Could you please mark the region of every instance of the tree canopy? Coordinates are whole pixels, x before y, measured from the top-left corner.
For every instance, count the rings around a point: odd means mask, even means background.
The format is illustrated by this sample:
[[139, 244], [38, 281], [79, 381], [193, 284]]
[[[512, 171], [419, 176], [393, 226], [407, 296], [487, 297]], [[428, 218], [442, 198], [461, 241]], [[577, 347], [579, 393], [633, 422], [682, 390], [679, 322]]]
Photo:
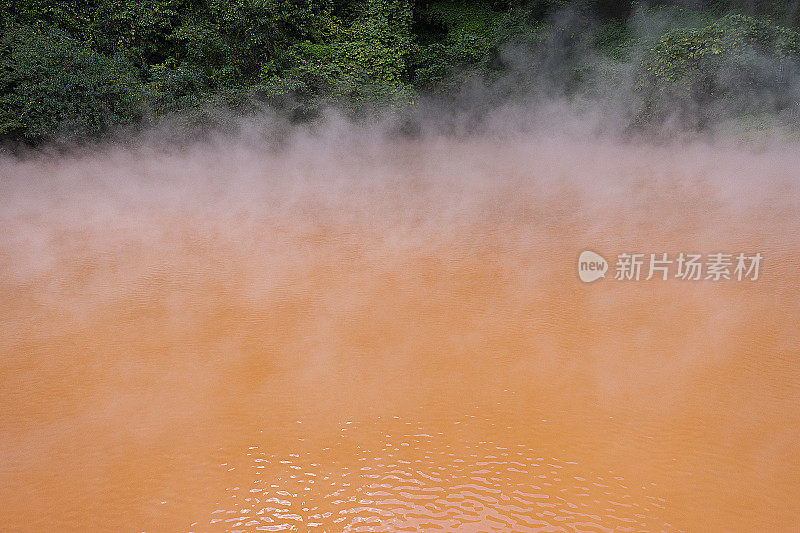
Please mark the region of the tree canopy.
[[[635, 90], [641, 102], [633, 120], [640, 122], [662, 121], [674, 106], [708, 100], [734, 105], [740, 114], [776, 112], [798, 105], [794, 93], [787, 88], [800, 57], [797, 2], [709, 2], [705, 9], [689, 11], [667, 5], [645, 8], [637, 4], [599, 0], [577, 3], [560, 0], [505, 1], [313, 0], [1, 0], [0, 13], [0, 139], [37, 143], [57, 135], [100, 136], [118, 126], [144, 124], [173, 113], [199, 117], [205, 109], [221, 106], [244, 114], [256, 104], [286, 111], [295, 121], [314, 117], [324, 105], [336, 105], [357, 114], [376, 109], [410, 107], [420, 95], [453, 93], [469, 75], [490, 83], [513, 73], [517, 89], [534, 85], [546, 75], [563, 91], [590, 91], [604, 71], [600, 65], [634, 63]], [[635, 22], [645, 12], [669, 21], [661, 31], [644, 35]], [[562, 24], [565, 12], [579, 13], [584, 26]], [[558, 64], [541, 59], [554, 47], [559, 49]], [[738, 97], [734, 88], [758, 96], [757, 100]]]

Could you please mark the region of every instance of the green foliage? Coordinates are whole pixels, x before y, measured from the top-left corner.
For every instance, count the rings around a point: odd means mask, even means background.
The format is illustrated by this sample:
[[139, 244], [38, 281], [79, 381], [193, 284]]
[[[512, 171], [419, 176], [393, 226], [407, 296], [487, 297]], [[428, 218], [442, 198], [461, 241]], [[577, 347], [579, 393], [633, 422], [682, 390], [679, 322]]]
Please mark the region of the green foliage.
[[419, 14], [425, 27], [441, 28], [442, 37], [417, 47], [413, 65], [417, 87], [428, 90], [436, 89], [447, 90], [460, 81], [453, 77], [453, 73], [468, 71], [478, 68], [488, 71], [493, 68], [492, 61], [501, 47], [524, 36], [530, 39], [537, 35], [537, 26], [532, 20], [530, 9], [512, 8], [497, 10], [485, 2], [445, 0], [431, 3], [430, 7]]
[[628, 25], [621, 21], [616, 20], [602, 26], [600, 30], [595, 37], [594, 42], [594, 47], [600, 52], [614, 59], [624, 59], [628, 57], [628, 51], [634, 37]]
[[[635, 90], [642, 103], [637, 121], [656, 123], [678, 110], [710, 114], [718, 103], [747, 116], [762, 116], [794, 105], [795, 92], [785, 86], [800, 69], [798, 34], [771, 21], [734, 13], [750, 12], [794, 22], [800, 15], [800, 2], [718, 0], [705, 12], [666, 7], [631, 10], [632, 3], [594, 0], [578, 3], [560, 0], [141, 0], [0, 0], [0, 139], [36, 141], [68, 130], [79, 135], [99, 135], [115, 126], [169, 115], [188, 124], [207, 119], [209, 109], [224, 107], [240, 113], [267, 105], [282, 107], [298, 120], [313, 116], [329, 103], [358, 114], [385, 107], [408, 108], [420, 93], [458, 94], [470, 78], [480, 78], [498, 98], [531, 93], [596, 96], [625, 89], [629, 71], [637, 71]], [[548, 18], [547, 14], [564, 7], [581, 18], [576, 25], [563, 24], [569, 17]]]
[[409, 100], [414, 97], [407, 84], [409, 57], [412, 51], [411, 25], [412, 21], [411, 7], [406, 0], [366, 0], [358, 4], [360, 8], [350, 20], [338, 18], [332, 12], [325, 28], [330, 31], [316, 35], [317, 40], [305, 39], [278, 52], [261, 67], [261, 82], [256, 89], [267, 98], [291, 97], [313, 110], [319, 104], [335, 100], [357, 107], [381, 102], [391, 104]]
[[136, 117], [136, 97], [139, 84], [135, 70], [123, 56], [105, 56], [86, 47], [60, 29], [46, 26], [36, 27], [16, 25], [6, 27], [0, 42], [0, 135], [35, 141], [57, 132], [66, 132], [77, 135], [98, 135], [115, 125], [127, 123]]
[[169, 38], [180, 23], [181, 13], [187, 7], [179, 0], [141, 0], [134, 2], [123, 0], [105, 0], [98, 3], [97, 13], [91, 25], [91, 41], [98, 50], [105, 53], [121, 52], [140, 65], [156, 64], [163, 61], [175, 53]]
[[7, 25], [22, 24], [41, 29], [52, 26], [57, 26], [69, 35], [82, 41], [87, 41], [91, 39], [93, 21], [96, 19], [97, 3], [90, 0], [76, 0], [68, 2], [56, 0], [0, 0], [0, 26]]
[[675, 30], [664, 35], [653, 50], [652, 65], [648, 68], [659, 81], [673, 82], [699, 76], [707, 77], [722, 68], [737, 64], [746, 68], [748, 63], [741, 64], [740, 59], [749, 53], [755, 53], [763, 56], [769, 60], [792, 59], [800, 57], [800, 33], [774, 25], [768, 22], [739, 15], [729, 15], [703, 28]]
[[[747, 107], [737, 110], [743, 113], [758, 113], [768, 109], [777, 111], [793, 102], [780, 100], [791, 94], [782, 85], [787, 70], [794, 67], [800, 59], [800, 33], [766, 21], [731, 13], [701, 28], [678, 29], [666, 33], [650, 51], [643, 63], [637, 87], [645, 97], [644, 118], [649, 119], [662, 117], [691, 102], [710, 112], [713, 106], [703, 106], [703, 102], [724, 102], [728, 112], [738, 103]], [[700, 122], [710, 117], [698, 116]]]

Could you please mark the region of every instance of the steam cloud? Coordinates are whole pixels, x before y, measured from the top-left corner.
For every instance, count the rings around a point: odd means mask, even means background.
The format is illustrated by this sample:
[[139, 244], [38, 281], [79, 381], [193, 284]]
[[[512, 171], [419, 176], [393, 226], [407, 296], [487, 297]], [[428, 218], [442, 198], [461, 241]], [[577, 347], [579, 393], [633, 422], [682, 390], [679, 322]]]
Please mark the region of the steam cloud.
[[[302, 410], [326, 414], [341, 408], [364, 416], [381, 407], [456, 398], [473, 389], [492, 399], [503, 387], [518, 386], [524, 400], [558, 406], [576, 421], [592, 413], [625, 409], [629, 423], [663, 427], [696, 417], [727, 426], [713, 435], [761, 425], [761, 410], [771, 408], [775, 426], [793, 427], [799, 391], [790, 382], [771, 382], [778, 361], [798, 354], [796, 319], [800, 310], [797, 254], [800, 249], [800, 147], [776, 127], [755, 140], [720, 133], [688, 134], [679, 122], [657, 139], [630, 133], [627, 89], [610, 98], [546, 93], [565, 78], [540, 80], [562, 57], [540, 58], [543, 66], [531, 67], [523, 45], [504, 52], [514, 74], [494, 84], [467, 84], [458, 103], [446, 110], [433, 99], [421, 104], [417, 116], [353, 122], [333, 112], [313, 125], [291, 126], [271, 116], [237, 122], [234, 130], [174, 143], [168, 126], [101, 146], [8, 155], [0, 160], [0, 253], [1, 373], [6, 386], [0, 409], [5, 434], [0, 453], [15, 471], [37, 467], [44, 456], [67, 457], [88, 472], [101, 473], [114, 458], [97, 459], [92, 447], [67, 452], [77, 435], [115, 433], [133, 449], [151, 445], [172, 432], [209, 439], [200, 428], [275, 397]], [[577, 254], [588, 248], [612, 258], [620, 252], [761, 252], [766, 259], [761, 281], [750, 283], [616, 283], [609, 279], [584, 287], [574, 274]], [[762, 465], [774, 484], [764, 490], [779, 499], [792, 481], [782, 462], [797, 447], [797, 430], [785, 430], [777, 441], [770, 426], [752, 444], [772, 457]], [[8, 479], [9, 524], [22, 522], [27, 504], [12, 495], [16, 480]], [[715, 402], [715, 410], [697, 414], [687, 391]], [[50, 476], [39, 472], [43, 495], [59, 489]], [[508, 99], [509, 87], [525, 82], [537, 88]], [[280, 415], [256, 414], [253, 418], [280, 426]], [[723, 384], [737, 383], [736, 395], [716, 395]], [[778, 391], [771, 400], [759, 393], [770, 382]], [[699, 486], [710, 487], [720, 480], [700, 474]], [[458, 378], [442, 383], [444, 367]]]

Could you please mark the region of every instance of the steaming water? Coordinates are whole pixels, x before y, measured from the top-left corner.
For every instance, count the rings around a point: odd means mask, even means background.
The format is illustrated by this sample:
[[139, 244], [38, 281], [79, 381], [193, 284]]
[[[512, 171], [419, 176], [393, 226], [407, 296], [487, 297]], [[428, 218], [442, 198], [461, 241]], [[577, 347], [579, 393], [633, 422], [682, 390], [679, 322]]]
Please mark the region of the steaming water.
[[[800, 332], [798, 150], [788, 147], [758, 150], [702, 145], [655, 147], [522, 136], [502, 139], [401, 141], [355, 133], [299, 136], [280, 151], [228, 141], [171, 152], [133, 148], [88, 156], [0, 162], [3, 240], [0, 244], [1, 380], [0, 505], [5, 529], [28, 531], [795, 531], [800, 515]], [[621, 252], [761, 252], [765, 259], [757, 281], [613, 281], [613, 262]], [[613, 261], [607, 279], [584, 285], [576, 276], [576, 256], [588, 248]]]

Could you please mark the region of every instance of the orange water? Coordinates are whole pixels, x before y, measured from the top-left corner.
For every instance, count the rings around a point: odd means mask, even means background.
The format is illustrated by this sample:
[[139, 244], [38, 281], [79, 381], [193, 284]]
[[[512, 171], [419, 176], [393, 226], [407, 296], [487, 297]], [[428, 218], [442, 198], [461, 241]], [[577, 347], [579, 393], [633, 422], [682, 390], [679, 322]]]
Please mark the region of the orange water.
[[[3, 238], [0, 242], [0, 384], [0, 520], [9, 531], [797, 531], [800, 520], [800, 319], [798, 153], [795, 149], [749, 150], [705, 146], [651, 147], [529, 138], [391, 143], [373, 139], [304, 138], [278, 152], [230, 143], [169, 153], [141, 149], [75, 158], [0, 163]], [[758, 281], [613, 281], [581, 284], [574, 263], [583, 249], [597, 250], [612, 261], [620, 252], [761, 252], [765, 257]]]

